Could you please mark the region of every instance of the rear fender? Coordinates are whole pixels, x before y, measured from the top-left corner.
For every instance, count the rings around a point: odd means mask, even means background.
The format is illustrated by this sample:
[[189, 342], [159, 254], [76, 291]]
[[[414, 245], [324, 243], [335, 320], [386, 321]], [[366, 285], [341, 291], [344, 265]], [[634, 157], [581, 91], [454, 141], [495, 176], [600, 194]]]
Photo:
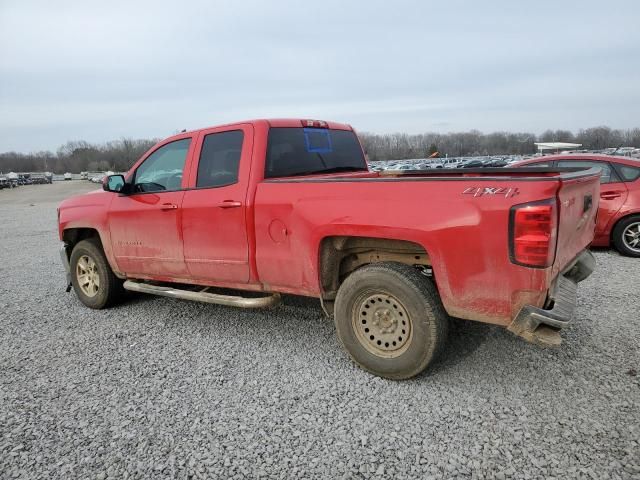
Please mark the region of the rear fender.
[[[313, 274], [315, 275], [314, 283], [317, 283], [320, 292], [320, 296], [324, 298], [333, 296], [323, 287], [323, 276], [327, 273], [323, 271], [324, 260], [323, 255], [323, 245], [332, 238], [346, 239], [351, 238], [363, 238], [384, 241], [403, 242], [407, 244], [414, 244], [424, 252], [419, 258], [415, 260], [415, 264], [429, 266], [433, 269], [434, 275], [437, 279], [441, 279], [445, 284], [448, 280], [447, 269], [438, 261], [440, 250], [426, 238], [424, 231], [410, 229], [391, 227], [352, 225], [337, 225], [333, 224], [316, 230], [313, 242], [315, 249], [311, 254], [313, 255], [309, 263], [315, 266]], [[393, 260], [393, 258], [384, 258], [384, 260]], [[442, 297], [444, 292], [440, 292]]]

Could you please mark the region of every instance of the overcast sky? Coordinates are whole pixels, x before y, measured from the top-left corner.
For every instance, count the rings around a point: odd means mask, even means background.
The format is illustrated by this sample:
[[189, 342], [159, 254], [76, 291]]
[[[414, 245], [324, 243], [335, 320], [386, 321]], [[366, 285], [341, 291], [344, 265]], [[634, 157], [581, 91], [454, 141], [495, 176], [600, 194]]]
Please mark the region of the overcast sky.
[[168, 136], [184, 128], [191, 129], [243, 119], [270, 117], [301, 117], [350, 122], [357, 130], [373, 132], [443, 132], [473, 129], [540, 132], [548, 128], [575, 129], [605, 124], [618, 128], [640, 127], [640, 1], [484, 1], [273, 1], [61, 1], [0, 0], [0, 151], [32, 151], [56, 148], [69, 140], [104, 141], [124, 137], [143, 138]]

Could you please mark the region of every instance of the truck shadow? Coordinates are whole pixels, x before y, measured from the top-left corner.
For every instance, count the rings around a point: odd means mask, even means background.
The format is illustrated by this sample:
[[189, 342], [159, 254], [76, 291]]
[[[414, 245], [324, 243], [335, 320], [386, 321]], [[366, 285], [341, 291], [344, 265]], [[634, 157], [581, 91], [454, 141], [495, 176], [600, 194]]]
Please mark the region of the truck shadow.
[[[450, 318], [449, 336], [442, 352], [429, 368], [419, 378], [447, 371], [461, 363], [469, 361], [467, 357], [472, 357], [480, 347], [486, 344], [497, 344], [505, 342], [519, 341], [503, 327], [455, 318]], [[326, 317], [320, 308], [319, 301], [315, 298], [288, 296], [283, 296], [283, 305], [314, 310], [319, 316], [327, 322], [331, 330], [331, 334], [335, 335], [335, 330], [333, 326], [333, 320]]]
[[593, 246], [589, 249], [594, 253], [607, 253], [612, 254], [617, 256], [621, 256], [619, 252], [614, 248], [606, 247], [593, 247]]
[[[247, 324], [254, 322], [257, 313], [261, 320], [253, 324], [251, 329], [257, 338], [261, 338], [268, 333], [273, 333], [273, 325], [278, 324], [281, 329], [284, 321], [287, 325], [291, 341], [306, 346], [313, 344], [318, 334], [327, 339], [332, 338], [336, 347], [340, 347], [336, 337], [333, 319], [328, 318], [322, 310], [318, 299], [303, 296], [283, 295], [281, 305], [271, 311], [265, 310], [252, 311], [214, 305], [200, 304], [199, 311], [210, 312], [202, 318], [181, 317], [175, 313], [183, 310], [182, 302], [191, 303], [183, 300], [169, 300], [150, 295], [128, 292], [125, 301], [117, 307], [126, 311], [130, 308], [153, 308], [156, 301], [171, 307], [166, 313], [167, 322], [171, 325], [198, 331], [215, 331], [217, 324], [228, 322], [227, 315], [233, 311], [235, 319]], [[418, 379], [440, 374], [454, 368], [459, 364], [467, 362], [483, 345], [517, 341], [512, 335], [501, 327], [462, 319], [451, 318], [448, 339], [440, 355]], [[304, 314], [300, 315], [294, 312], [300, 308]], [[273, 322], [263, 321], [272, 316]], [[313, 327], [308, 324], [311, 320]]]
[[477, 322], [455, 318], [451, 318], [448, 339], [440, 355], [427, 370], [424, 374], [427, 376], [444, 372], [456, 366], [460, 363], [467, 362], [469, 357], [473, 356], [480, 347], [488, 343], [509, 342], [513, 336], [503, 328], [498, 326]]

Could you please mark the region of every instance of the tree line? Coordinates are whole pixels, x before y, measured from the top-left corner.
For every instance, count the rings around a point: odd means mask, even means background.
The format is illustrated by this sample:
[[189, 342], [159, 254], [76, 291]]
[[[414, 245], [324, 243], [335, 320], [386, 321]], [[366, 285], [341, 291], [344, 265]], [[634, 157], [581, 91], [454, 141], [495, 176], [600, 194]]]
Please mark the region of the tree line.
[[85, 141], [70, 141], [63, 145], [54, 153], [50, 151], [44, 151], [26, 154], [14, 152], [0, 153], [0, 172], [6, 173], [10, 171], [21, 172], [31, 172], [48, 171], [56, 173], [79, 173], [83, 171], [97, 172], [104, 171], [127, 171], [139, 157], [156, 143], [158, 139], [140, 139], [136, 140], [124, 138], [120, 140], [112, 141], [101, 144], [91, 144]]
[[485, 134], [477, 130], [465, 132], [410, 134], [403, 133], [383, 134], [359, 133], [360, 137], [371, 161], [416, 158], [424, 158], [436, 152], [441, 156], [458, 157], [491, 155], [532, 154], [538, 152], [534, 142], [557, 142], [580, 143], [582, 149], [599, 150], [611, 147], [630, 146], [640, 147], [640, 128], [622, 130], [602, 126], [579, 130], [575, 133], [567, 130], [547, 130], [539, 135], [528, 133], [496, 132]]
[[[424, 158], [436, 152], [443, 157], [519, 154], [531, 154], [536, 152], [535, 142], [558, 142], [581, 143], [583, 149], [598, 150], [610, 147], [629, 146], [640, 147], [640, 128], [622, 130], [601, 126], [572, 132], [567, 130], [548, 130], [539, 135], [527, 133], [496, 132], [485, 134], [477, 130], [465, 132], [409, 134], [403, 133], [382, 134], [358, 133], [371, 161], [414, 158]], [[14, 152], [0, 153], [0, 172], [50, 171], [56, 173], [91, 171], [127, 171], [141, 155], [156, 143], [156, 139], [124, 139], [98, 144], [92, 144], [85, 141], [70, 141], [63, 145], [55, 152], [45, 151], [25, 154]]]

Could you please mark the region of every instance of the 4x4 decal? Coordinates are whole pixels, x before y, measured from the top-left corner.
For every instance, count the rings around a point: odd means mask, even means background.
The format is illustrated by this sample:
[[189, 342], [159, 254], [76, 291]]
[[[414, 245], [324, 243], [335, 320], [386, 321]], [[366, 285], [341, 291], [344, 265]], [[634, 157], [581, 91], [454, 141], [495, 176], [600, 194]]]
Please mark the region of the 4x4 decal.
[[520, 193], [517, 187], [468, 187], [461, 193], [471, 195], [474, 197], [480, 197], [490, 195], [495, 195], [502, 196], [505, 198], [512, 198]]

